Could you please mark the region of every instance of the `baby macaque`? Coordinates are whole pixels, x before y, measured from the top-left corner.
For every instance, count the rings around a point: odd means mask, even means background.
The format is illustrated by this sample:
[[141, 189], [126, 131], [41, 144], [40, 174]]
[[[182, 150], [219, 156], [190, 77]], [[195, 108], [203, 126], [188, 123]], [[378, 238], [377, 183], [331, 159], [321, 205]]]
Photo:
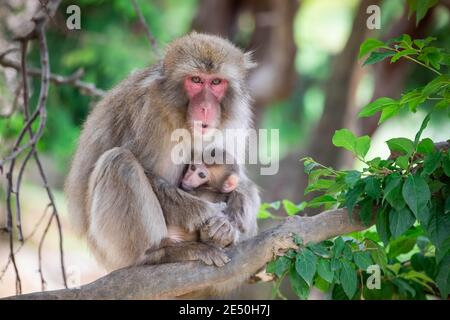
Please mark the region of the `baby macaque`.
[[[187, 241], [199, 241], [212, 243], [220, 247], [224, 247], [236, 241], [238, 232], [236, 224], [237, 219], [232, 216], [241, 205], [241, 201], [240, 197], [232, 196], [232, 192], [237, 188], [239, 181], [239, 168], [237, 164], [233, 163], [229, 164], [225, 163], [221, 164], [207, 164], [203, 162], [198, 164], [189, 164], [183, 177], [180, 186], [184, 190], [192, 195], [207, 201], [226, 204], [223, 215], [226, 217], [230, 225], [228, 229], [224, 227], [224, 220], [214, 219], [218, 222], [206, 225], [197, 231], [189, 232], [177, 226], [168, 225], [168, 237], [162, 241], [166, 245]], [[231, 234], [227, 242], [218, 243], [214, 241], [214, 234], [217, 232], [227, 232]]]

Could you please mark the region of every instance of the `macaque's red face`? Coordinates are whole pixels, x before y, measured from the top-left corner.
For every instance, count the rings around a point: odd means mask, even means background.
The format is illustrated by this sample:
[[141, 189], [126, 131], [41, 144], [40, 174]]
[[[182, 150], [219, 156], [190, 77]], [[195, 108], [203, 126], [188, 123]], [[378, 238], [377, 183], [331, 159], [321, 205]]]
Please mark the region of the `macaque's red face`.
[[220, 121], [220, 104], [226, 93], [228, 85], [227, 81], [215, 75], [207, 74], [197, 74], [195, 75], [191, 75], [185, 78], [184, 87], [189, 98], [188, 119], [192, 126], [194, 131], [199, 133], [204, 134], [210, 129], [219, 127]]
[[189, 191], [194, 189], [202, 185], [207, 183], [209, 180], [209, 173], [206, 165], [202, 164], [190, 164], [182, 180], [181, 185], [182, 189]]

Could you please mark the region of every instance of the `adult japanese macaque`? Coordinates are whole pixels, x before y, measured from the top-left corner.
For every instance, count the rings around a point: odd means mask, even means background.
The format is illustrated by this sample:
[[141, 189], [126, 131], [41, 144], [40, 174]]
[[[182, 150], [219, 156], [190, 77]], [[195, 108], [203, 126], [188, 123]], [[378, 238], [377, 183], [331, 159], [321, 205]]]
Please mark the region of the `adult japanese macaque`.
[[[111, 270], [137, 263], [148, 250], [160, 249], [162, 240], [167, 237], [169, 225], [179, 226], [189, 231], [194, 231], [206, 226], [220, 225], [220, 229], [230, 229], [235, 238], [231, 242], [240, 241], [256, 234], [256, 215], [260, 202], [256, 186], [246, 177], [244, 170], [240, 170], [239, 183], [234, 192], [242, 199], [241, 206], [234, 215], [237, 219], [230, 219], [223, 213], [224, 207], [222, 203], [215, 203], [198, 198], [178, 188], [183, 174], [184, 165], [190, 162], [190, 152], [184, 163], [174, 162], [171, 157], [172, 148], [179, 142], [171, 140], [171, 133], [177, 129], [187, 129], [193, 135], [203, 137], [205, 149], [212, 142], [208, 138], [212, 130], [224, 130], [230, 128], [248, 129], [251, 121], [250, 99], [245, 81], [248, 70], [254, 66], [249, 54], [243, 52], [228, 41], [219, 37], [196, 33], [192, 33], [174, 41], [169, 45], [161, 62], [150, 68], [136, 72], [113, 89], [98, 103], [86, 120], [66, 184], [69, 211], [74, 223], [74, 229], [87, 237], [89, 245], [97, 258], [107, 269]], [[222, 265], [230, 260], [219, 246], [194, 240], [166, 249], [160, 257], [160, 262], [196, 260]], [[218, 232], [225, 237], [229, 237], [229, 232]], [[219, 243], [227, 239], [216, 239]]]

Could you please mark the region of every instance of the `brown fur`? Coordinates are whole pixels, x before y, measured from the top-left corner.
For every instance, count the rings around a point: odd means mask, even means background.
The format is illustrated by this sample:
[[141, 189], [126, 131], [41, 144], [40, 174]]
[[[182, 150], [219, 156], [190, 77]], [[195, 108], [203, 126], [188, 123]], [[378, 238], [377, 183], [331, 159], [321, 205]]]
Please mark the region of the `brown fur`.
[[[233, 128], [248, 128], [250, 124], [250, 101], [245, 82], [246, 72], [252, 65], [249, 55], [243, 53], [226, 40], [213, 36], [194, 33], [173, 41], [168, 47], [165, 58], [154, 66], [133, 74], [115, 87], [98, 103], [85, 122], [66, 183], [68, 206], [75, 230], [87, 237], [90, 247], [100, 262], [110, 270], [134, 264], [139, 261], [148, 248], [158, 249], [167, 234], [167, 225], [181, 226], [187, 230], [197, 230], [224, 209], [222, 205], [201, 200], [177, 188], [178, 183], [183, 171], [183, 164], [176, 165], [170, 161], [170, 152], [175, 143], [170, 141], [170, 135], [175, 128], [187, 128], [187, 110], [188, 98], [183, 90], [182, 79], [193, 72], [217, 72], [229, 81], [230, 85], [226, 96], [222, 102], [221, 124], [218, 129]], [[260, 201], [256, 187], [245, 175], [241, 174], [240, 186], [236, 192], [241, 197], [242, 203], [238, 213], [242, 222], [239, 232], [239, 240], [252, 236], [256, 233], [256, 215]], [[169, 262], [175, 260], [225, 261], [226, 257], [215, 247], [193, 242], [184, 249], [177, 248], [163, 253], [155, 262]], [[161, 204], [168, 209], [163, 212]]]

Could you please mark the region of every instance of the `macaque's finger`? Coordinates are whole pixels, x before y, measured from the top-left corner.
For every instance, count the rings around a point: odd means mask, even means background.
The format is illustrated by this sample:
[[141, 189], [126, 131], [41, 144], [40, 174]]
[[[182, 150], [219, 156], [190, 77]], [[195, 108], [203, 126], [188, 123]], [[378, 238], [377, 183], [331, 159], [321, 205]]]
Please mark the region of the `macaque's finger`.
[[216, 219], [213, 223], [209, 228], [208, 235], [212, 238], [213, 238], [216, 232], [223, 227], [223, 225], [227, 223], [228, 222], [225, 217], [220, 219]]
[[214, 264], [213, 263], [213, 259], [207, 254], [203, 255], [200, 257], [200, 261], [201, 259], [205, 264], [210, 265]]
[[224, 252], [217, 250], [213, 256], [214, 257], [212, 257], [216, 266], [221, 267], [223, 266], [230, 261], [231, 261], [230, 259]]
[[232, 234], [231, 225], [227, 224], [224, 224], [215, 234], [213, 238], [215, 241], [216, 242], [220, 243], [222, 246], [226, 246], [227, 245], [231, 242]]

